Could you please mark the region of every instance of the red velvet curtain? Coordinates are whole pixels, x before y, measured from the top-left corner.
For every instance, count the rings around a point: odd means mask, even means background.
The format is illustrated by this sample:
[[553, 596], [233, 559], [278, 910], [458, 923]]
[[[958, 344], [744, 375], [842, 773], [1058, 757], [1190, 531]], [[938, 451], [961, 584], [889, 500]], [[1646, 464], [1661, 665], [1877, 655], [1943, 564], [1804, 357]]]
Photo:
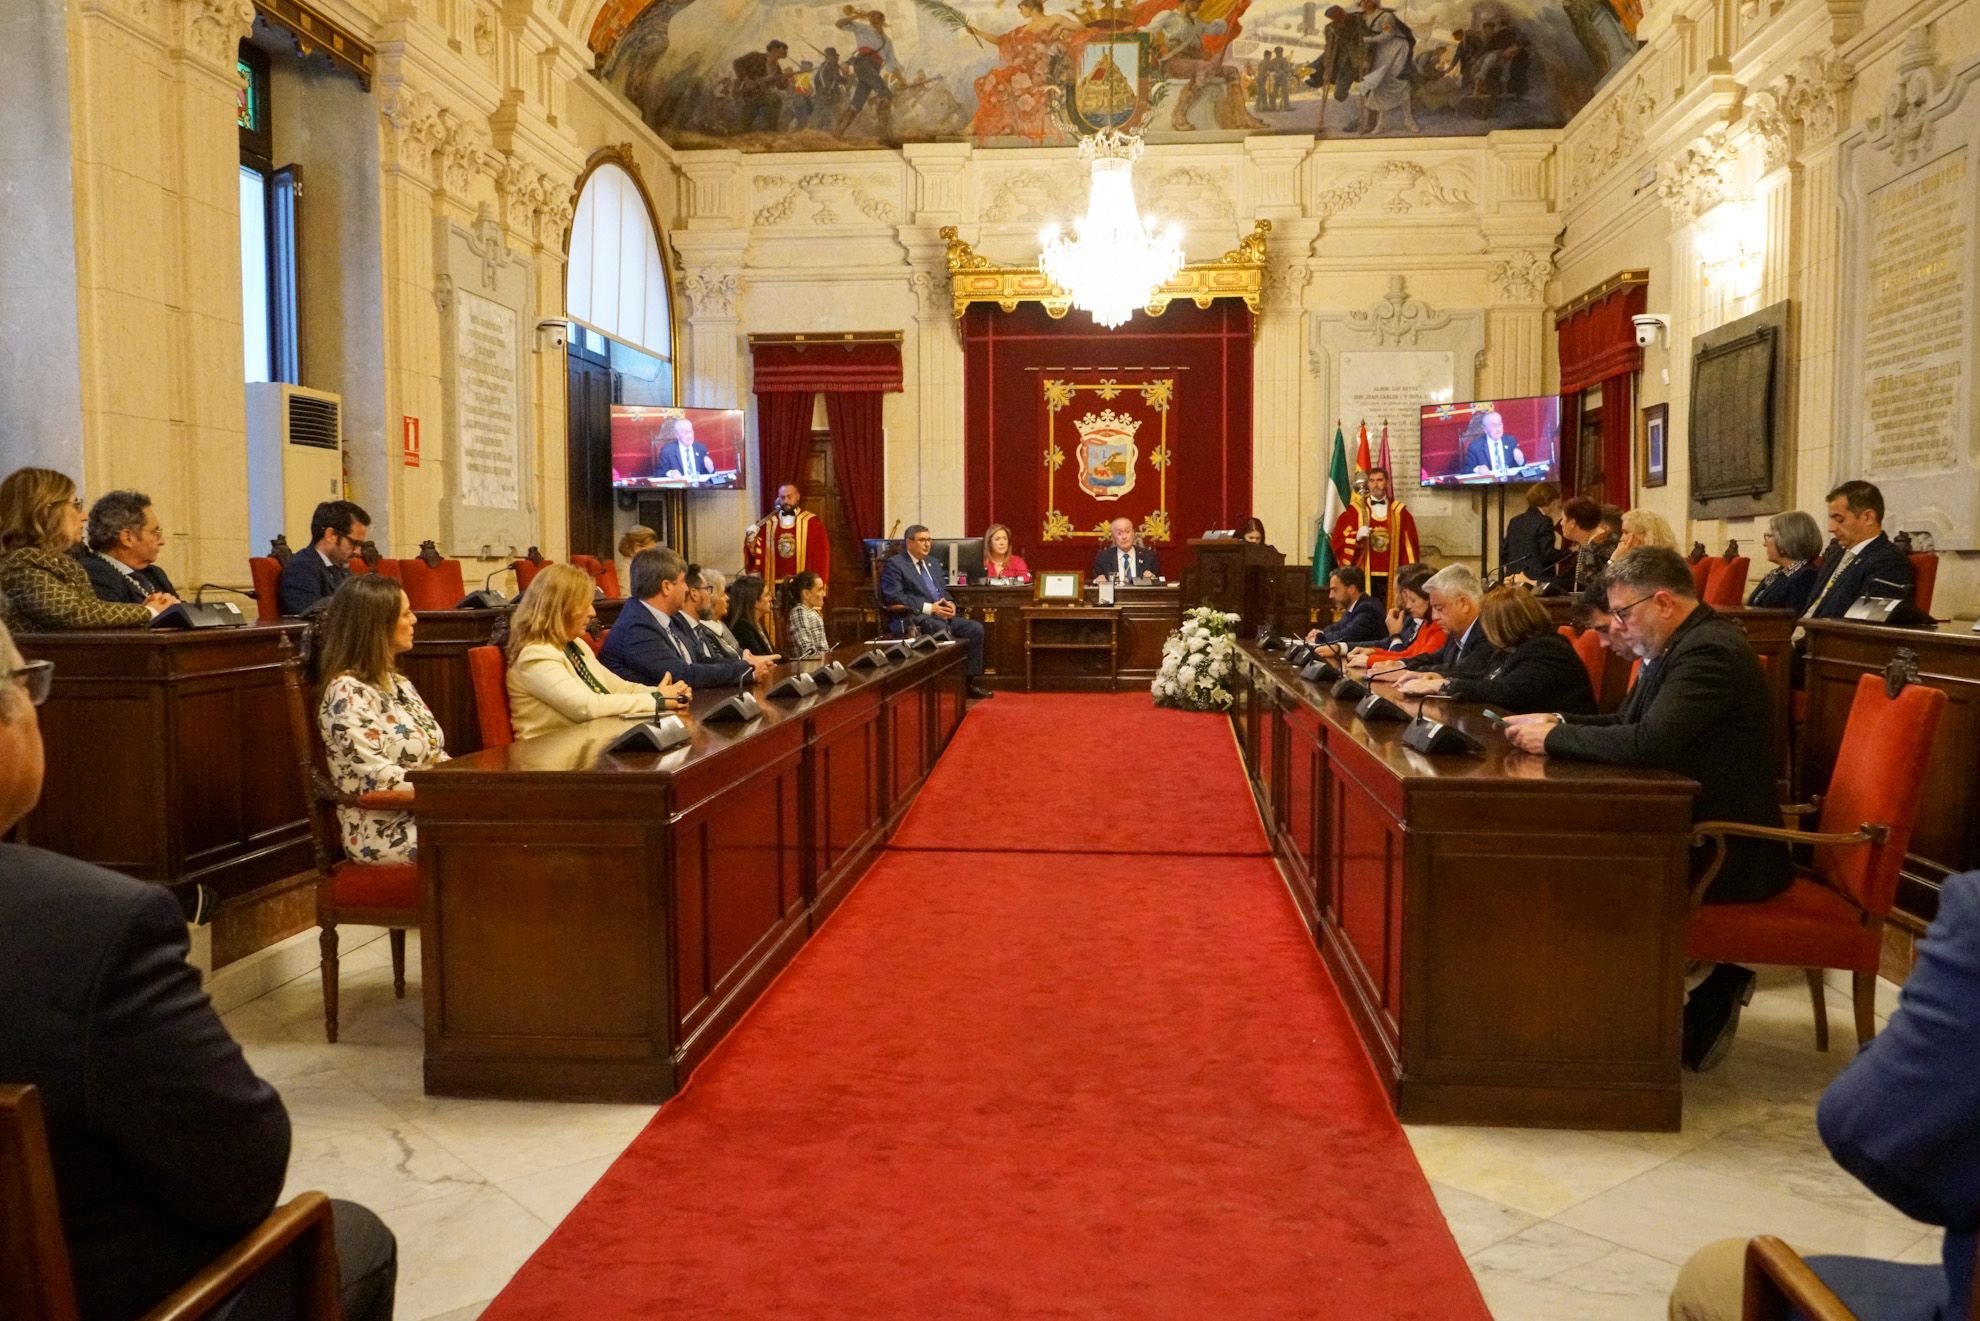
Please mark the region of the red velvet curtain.
[[825, 394], [828, 424], [832, 437], [847, 520], [854, 536], [862, 540], [882, 536], [882, 502], [884, 459], [884, 437], [882, 425], [882, 393], [875, 391], [838, 391]]
[[884, 441], [881, 423], [883, 394], [905, 390], [899, 342], [879, 341], [801, 343], [790, 341], [753, 343], [754, 389], [758, 397], [759, 434], [763, 472], [759, 498], [760, 509], [767, 513], [778, 485], [796, 479], [809, 441], [813, 394], [824, 392], [847, 521], [857, 538], [878, 537], [882, 530]]
[[1599, 385], [1602, 390], [1602, 438], [1604, 497], [1607, 502], [1627, 506], [1631, 499], [1634, 471], [1634, 439], [1635, 433], [1634, 376], [1642, 367], [1642, 351], [1636, 346], [1633, 317], [1646, 309], [1647, 291], [1645, 284], [1631, 282], [1557, 321], [1562, 395], [1577, 394]]
[[800, 471], [810, 436], [813, 411], [813, 391], [806, 390], [757, 393], [760, 454], [759, 515], [768, 512], [778, 486], [794, 479]]

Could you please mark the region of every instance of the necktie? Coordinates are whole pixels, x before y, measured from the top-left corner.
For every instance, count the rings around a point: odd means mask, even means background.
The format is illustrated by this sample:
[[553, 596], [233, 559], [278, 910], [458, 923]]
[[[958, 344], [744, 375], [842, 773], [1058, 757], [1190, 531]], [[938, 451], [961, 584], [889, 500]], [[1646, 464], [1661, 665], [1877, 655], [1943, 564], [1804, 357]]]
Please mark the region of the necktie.
[[1817, 611], [1837, 579], [1841, 577], [1851, 558], [1847, 551], [1838, 556], [1833, 570], [1824, 581], [1817, 595], [1804, 613], [1804, 617], [1815, 617]]
[[696, 663], [704, 658], [694, 634], [698, 631], [677, 613], [672, 618], [671, 626], [674, 632], [677, 645], [688, 663]]
[[1503, 449], [1501, 441], [1493, 438], [1490, 443], [1491, 466], [1495, 471], [1504, 467]]

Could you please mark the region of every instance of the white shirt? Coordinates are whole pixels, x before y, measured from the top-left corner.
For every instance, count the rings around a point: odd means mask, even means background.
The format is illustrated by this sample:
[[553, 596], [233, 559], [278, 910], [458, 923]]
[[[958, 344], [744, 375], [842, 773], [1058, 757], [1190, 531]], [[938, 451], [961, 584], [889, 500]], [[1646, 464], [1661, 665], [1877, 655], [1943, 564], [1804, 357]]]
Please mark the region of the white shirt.
[[[916, 570], [928, 587], [939, 595], [941, 589], [930, 568], [926, 557], [917, 558], [910, 553], [910, 558], [916, 566]], [[936, 602], [925, 602], [922, 608], [922, 614], [933, 614]]]
[[1132, 580], [1137, 576], [1136, 551], [1131, 547], [1124, 549], [1117, 547], [1117, 572], [1120, 577], [1127, 580]]

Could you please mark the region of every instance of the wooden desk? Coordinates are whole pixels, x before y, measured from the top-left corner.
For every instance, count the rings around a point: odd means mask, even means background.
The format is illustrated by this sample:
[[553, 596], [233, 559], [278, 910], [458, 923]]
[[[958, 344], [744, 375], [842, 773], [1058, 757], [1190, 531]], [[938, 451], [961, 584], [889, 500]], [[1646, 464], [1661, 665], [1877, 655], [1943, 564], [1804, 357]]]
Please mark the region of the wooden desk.
[[[742, 726], [696, 723], [692, 743], [665, 754], [608, 755], [603, 748], [629, 724], [603, 721], [459, 758], [414, 776], [426, 916], [422, 942], [427, 1091], [460, 1095], [657, 1102], [668, 1098], [846, 892], [900, 818], [963, 716], [964, 649], [953, 643], [790, 704], [763, 700], [763, 716]], [[698, 694], [693, 711], [705, 714], [725, 694]]]
[[[1031, 585], [967, 585], [948, 589], [962, 611], [985, 625], [985, 685], [994, 689], [1015, 690], [1024, 687], [1026, 670], [1025, 628], [1022, 611], [1035, 603], [1035, 591]], [[1115, 599], [1120, 614], [1114, 677], [1124, 687], [1150, 684], [1160, 667], [1162, 645], [1182, 621], [1182, 594], [1179, 585], [1117, 587]], [[1085, 592], [1088, 605], [1098, 605], [1097, 589], [1089, 584]]]
[[1680, 1121], [1679, 1053], [1692, 781], [1671, 774], [1523, 756], [1471, 708], [1443, 701], [1428, 706], [1485, 743], [1483, 755], [1426, 758], [1401, 746], [1402, 724], [1364, 724], [1346, 704], [1246, 642], [1233, 714], [1247, 769], [1279, 863], [1400, 1117], [1407, 1121], [1674, 1130]]
[[1940, 885], [1946, 876], [1980, 868], [1980, 717], [1980, 639], [1965, 622], [1934, 630], [1906, 629], [1839, 620], [1807, 622], [1805, 680], [1808, 709], [1800, 737], [1799, 791], [1803, 797], [1825, 791], [1838, 754], [1858, 679], [1865, 673], [1881, 674], [1892, 660], [1903, 657], [1915, 664], [1918, 681], [1946, 692], [1949, 699], [1931, 751], [1917, 818], [1900, 878], [1896, 907], [1887, 930], [1885, 974], [1901, 981], [1910, 968], [1910, 946], [1937, 913]]
[[1121, 606], [1062, 606], [1038, 605], [1022, 607], [1025, 655], [1025, 691], [1119, 691], [1119, 629]]
[[314, 922], [313, 892], [304, 886], [312, 866], [303, 794], [284, 701], [282, 640], [299, 636], [301, 623], [288, 621], [241, 628], [191, 631], [117, 630], [18, 634], [15, 641], [25, 657], [55, 662], [54, 687], [39, 713], [47, 764], [42, 800], [19, 827], [19, 840], [101, 865], [139, 879], [177, 887], [205, 883], [222, 901], [213, 925], [214, 966], [221, 966]]

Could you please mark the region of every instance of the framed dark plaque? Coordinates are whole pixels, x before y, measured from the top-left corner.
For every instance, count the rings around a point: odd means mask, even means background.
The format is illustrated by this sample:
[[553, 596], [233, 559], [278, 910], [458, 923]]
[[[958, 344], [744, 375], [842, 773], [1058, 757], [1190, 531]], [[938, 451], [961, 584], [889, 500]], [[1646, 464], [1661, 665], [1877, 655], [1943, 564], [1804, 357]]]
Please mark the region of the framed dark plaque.
[[1643, 430], [1642, 435], [1641, 484], [1645, 488], [1663, 487], [1667, 482], [1668, 460], [1668, 403], [1659, 403], [1642, 409]]
[[1775, 513], [1785, 507], [1793, 470], [1789, 447], [1792, 419], [1789, 386], [1790, 305], [1783, 301], [1692, 338], [1687, 445], [1690, 515], [1700, 519], [1748, 517]]

